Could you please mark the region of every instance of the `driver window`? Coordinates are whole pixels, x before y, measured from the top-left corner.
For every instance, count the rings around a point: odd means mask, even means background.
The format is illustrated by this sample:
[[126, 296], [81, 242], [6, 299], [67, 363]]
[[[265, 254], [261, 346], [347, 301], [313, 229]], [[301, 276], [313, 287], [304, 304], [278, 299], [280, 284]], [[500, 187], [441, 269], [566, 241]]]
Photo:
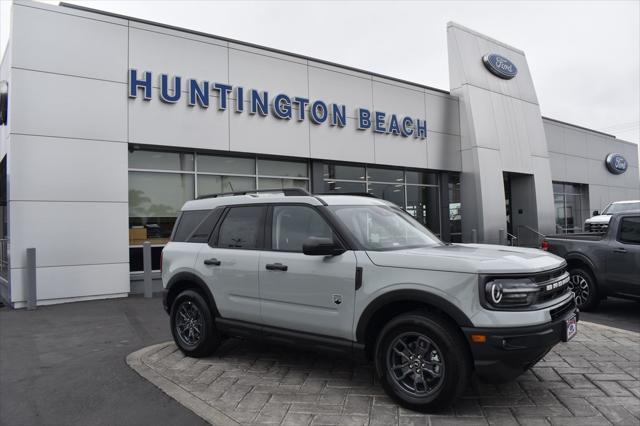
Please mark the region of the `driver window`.
[[298, 252], [302, 252], [304, 240], [309, 237], [320, 237], [334, 239], [331, 229], [324, 219], [318, 212], [311, 208], [303, 206], [274, 206], [273, 210], [272, 231], [272, 249], [276, 251]]

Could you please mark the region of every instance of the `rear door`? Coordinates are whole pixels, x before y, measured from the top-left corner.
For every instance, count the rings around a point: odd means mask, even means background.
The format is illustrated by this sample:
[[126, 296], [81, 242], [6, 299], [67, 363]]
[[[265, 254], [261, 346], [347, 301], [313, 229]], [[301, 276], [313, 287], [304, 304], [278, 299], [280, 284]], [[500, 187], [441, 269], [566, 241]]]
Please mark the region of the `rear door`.
[[640, 214], [621, 217], [615, 239], [611, 239], [609, 250], [607, 257], [607, 279], [610, 284], [610, 288], [617, 293], [640, 296]]
[[236, 206], [228, 208], [224, 213], [220, 223], [214, 232], [208, 244], [203, 246], [199, 253], [195, 266], [213, 293], [220, 315], [224, 318], [255, 322], [260, 322], [260, 310], [258, 280], [258, 271], [259, 251], [264, 245], [264, 227], [267, 208], [265, 206], [253, 205], [251, 206]]
[[352, 338], [354, 307], [356, 267], [356, 257], [352, 250], [336, 256], [310, 256], [302, 253], [302, 246], [305, 239], [312, 236], [331, 238], [340, 244], [339, 240], [330, 225], [317, 209], [306, 205], [274, 205], [269, 213], [267, 227], [269, 232], [265, 250], [260, 255], [259, 269], [262, 315], [264, 325], [321, 335], [348, 339]]

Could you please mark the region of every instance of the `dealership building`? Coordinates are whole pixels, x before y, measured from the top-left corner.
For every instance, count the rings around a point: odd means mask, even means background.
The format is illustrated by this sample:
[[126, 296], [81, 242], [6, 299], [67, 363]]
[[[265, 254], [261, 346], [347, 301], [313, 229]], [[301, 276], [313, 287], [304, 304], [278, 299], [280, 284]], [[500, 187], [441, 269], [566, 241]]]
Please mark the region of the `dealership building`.
[[53, 6], [30, 1], [15, 0], [12, 8], [10, 39], [0, 67], [1, 114], [0, 137], [2, 220], [0, 280], [0, 298], [17, 308], [25, 306], [28, 275], [27, 248], [36, 248], [37, 304], [126, 296], [141, 289], [142, 243], [152, 242], [153, 270], [159, 269], [160, 251], [169, 238], [180, 207], [186, 201], [205, 194], [243, 190], [300, 187], [315, 193], [340, 192], [370, 193], [398, 204], [447, 242], [510, 243], [535, 247], [542, 234], [580, 231], [589, 213], [617, 200], [640, 199], [637, 145], [600, 132], [543, 117], [524, 52], [452, 22], [447, 26], [450, 88], [434, 88], [318, 59], [212, 35], [70, 5]]

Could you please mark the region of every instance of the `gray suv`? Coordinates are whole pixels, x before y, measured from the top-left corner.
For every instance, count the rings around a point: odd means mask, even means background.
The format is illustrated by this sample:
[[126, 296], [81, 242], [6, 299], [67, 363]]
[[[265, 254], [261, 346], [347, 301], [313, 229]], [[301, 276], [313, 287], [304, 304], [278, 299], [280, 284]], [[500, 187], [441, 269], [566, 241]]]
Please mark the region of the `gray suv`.
[[404, 406], [419, 411], [433, 411], [449, 406], [464, 389], [471, 373], [495, 382], [510, 380], [526, 371], [558, 343], [576, 335], [578, 315], [564, 260], [541, 250], [476, 244], [445, 244], [411, 216], [393, 204], [377, 198], [351, 195], [312, 195], [298, 188], [294, 189], [211, 195], [184, 204], [170, 241], [163, 250], [162, 275], [165, 291], [164, 302], [176, 344], [187, 356], [204, 357], [215, 351], [226, 337], [237, 336], [264, 339], [311, 349], [363, 354], [373, 361], [377, 375], [386, 392]]

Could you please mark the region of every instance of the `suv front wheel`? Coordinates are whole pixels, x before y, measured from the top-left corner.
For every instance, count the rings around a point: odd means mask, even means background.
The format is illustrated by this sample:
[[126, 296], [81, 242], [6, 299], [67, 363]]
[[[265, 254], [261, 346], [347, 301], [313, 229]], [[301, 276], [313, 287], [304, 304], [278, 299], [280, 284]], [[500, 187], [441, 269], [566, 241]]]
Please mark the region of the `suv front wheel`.
[[192, 290], [185, 290], [178, 295], [171, 306], [170, 320], [173, 337], [176, 344], [181, 351], [186, 355], [192, 357], [204, 357], [213, 353], [221, 343], [221, 336], [215, 328], [212, 314], [204, 298], [198, 293]]
[[448, 407], [465, 389], [470, 373], [470, 357], [464, 341], [457, 331], [444, 318], [425, 312], [411, 312], [397, 317], [388, 322], [382, 330], [378, 338], [375, 351], [375, 362], [377, 375], [387, 393], [398, 401], [401, 406], [417, 411], [435, 411]]

